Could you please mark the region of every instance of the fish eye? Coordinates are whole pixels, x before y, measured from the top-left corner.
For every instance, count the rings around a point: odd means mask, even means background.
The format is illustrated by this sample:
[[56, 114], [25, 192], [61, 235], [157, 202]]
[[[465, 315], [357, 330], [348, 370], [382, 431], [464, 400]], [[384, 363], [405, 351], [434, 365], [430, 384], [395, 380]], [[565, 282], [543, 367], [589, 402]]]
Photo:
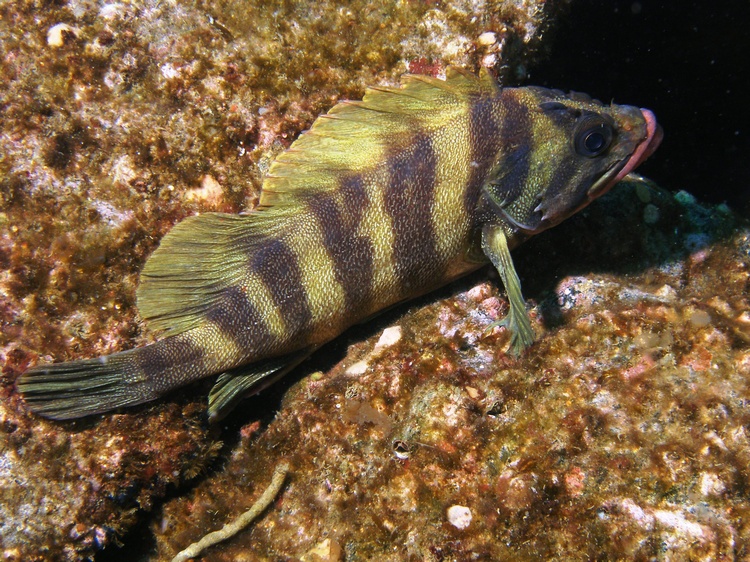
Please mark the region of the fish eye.
[[585, 114], [578, 122], [574, 136], [574, 144], [576, 152], [581, 155], [586, 157], [593, 158], [599, 156], [605, 152], [610, 146], [614, 137], [614, 131], [612, 126], [605, 119], [598, 115], [594, 114]]

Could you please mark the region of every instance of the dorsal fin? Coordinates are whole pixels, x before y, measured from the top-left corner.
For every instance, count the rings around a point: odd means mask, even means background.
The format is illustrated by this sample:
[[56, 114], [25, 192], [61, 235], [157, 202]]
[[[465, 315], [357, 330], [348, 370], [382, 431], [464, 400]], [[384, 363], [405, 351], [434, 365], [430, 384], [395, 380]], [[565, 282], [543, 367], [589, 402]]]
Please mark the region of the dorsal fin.
[[342, 101], [316, 120], [310, 130], [302, 134], [289, 149], [278, 156], [264, 182], [259, 207], [268, 207], [283, 203], [293, 204], [306, 194], [335, 189], [342, 174], [366, 170], [383, 160], [383, 151], [410, 140], [415, 129], [432, 130], [443, 125], [464, 108], [472, 97], [497, 95], [499, 88], [484, 68], [478, 77], [462, 69], [448, 67], [445, 80], [419, 75], [404, 75], [401, 86], [368, 88], [362, 101]]

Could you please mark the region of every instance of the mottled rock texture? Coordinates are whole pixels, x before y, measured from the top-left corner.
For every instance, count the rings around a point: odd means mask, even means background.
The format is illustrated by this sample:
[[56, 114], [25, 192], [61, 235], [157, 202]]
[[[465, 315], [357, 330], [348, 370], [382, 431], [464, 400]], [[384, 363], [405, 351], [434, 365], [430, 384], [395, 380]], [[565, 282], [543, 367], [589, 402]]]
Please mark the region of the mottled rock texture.
[[205, 385], [197, 385], [158, 404], [73, 423], [49, 423], [28, 414], [12, 385], [23, 369], [37, 362], [97, 356], [148, 342], [152, 336], [143, 330], [133, 305], [138, 272], [163, 235], [179, 220], [196, 212], [212, 210], [236, 212], [253, 208], [263, 176], [274, 156], [340, 98], [360, 99], [366, 84], [394, 84], [404, 71], [438, 74], [449, 64], [489, 67], [496, 75], [519, 80], [549, 21], [567, 2], [286, 2], [28, 1], [0, 4], [0, 246], [0, 556], [5, 560], [77, 560], [117, 541], [172, 484], [180, 484], [202, 473], [226, 436], [205, 426]]

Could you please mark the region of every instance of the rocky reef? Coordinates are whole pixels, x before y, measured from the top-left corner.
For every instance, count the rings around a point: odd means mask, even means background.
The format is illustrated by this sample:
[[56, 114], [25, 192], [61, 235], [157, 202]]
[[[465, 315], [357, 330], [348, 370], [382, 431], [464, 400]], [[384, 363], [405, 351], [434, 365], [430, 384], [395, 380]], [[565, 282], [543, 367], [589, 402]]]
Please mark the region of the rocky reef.
[[[720, 560], [748, 555], [750, 504], [746, 494], [750, 456], [750, 322], [749, 307], [750, 230], [723, 207], [705, 208], [684, 192], [675, 196], [635, 177], [559, 227], [536, 238], [516, 252], [539, 341], [517, 360], [506, 354], [509, 340], [505, 329], [485, 330], [508, 309], [502, 292], [478, 274], [429, 299], [381, 319], [320, 353], [344, 356], [325, 372], [312, 370], [287, 391], [275, 420], [261, 433], [253, 421], [243, 428], [222, 469], [210, 475], [186, 496], [168, 501], [152, 526], [161, 560], [240, 513], [263, 490], [276, 463], [290, 462], [292, 479], [258, 525], [205, 554], [209, 560], [540, 560], [621, 559]], [[262, 395], [246, 402], [247, 412], [263, 401]]]
[[[566, 2], [484, 2], [288, 3], [55, 2], [5, 2], [0, 13], [0, 288], [0, 557], [9, 561], [80, 560], [125, 543], [119, 558], [165, 560], [248, 509], [267, 485], [277, 464], [289, 462], [290, 474], [275, 502], [249, 529], [204, 553], [204, 560], [537, 560], [624, 559], [719, 560], [749, 556], [750, 376], [750, 230], [725, 207], [705, 207], [684, 192], [673, 195], [635, 176], [556, 229], [535, 238], [514, 252], [539, 341], [519, 358], [507, 355], [508, 333], [487, 327], [507, 313], [507, 301], [492, 271], [483, 271], [351, 331], [321, 350], [275, 387], [247, 401], [221, 426], [209, 427], [204, 417], [208, 382], [195, 384], [153, 405], [70, 423], [52, 423], [29, 414], [14, 389], [14, 380], [32, 363], [102, 355], [151, 341], [136, 313], [134, 296], [139, 270], [164, 233], [186, 215], [213, 210], [236, 212], [253, 208], [262, 178], [274, 156], [340, 98], [360, 98], [367, 84], [395, 84], [403, 71], [440, 74], [448, 64], [489, 68], [506, 81], [518, 79]], [[139, 536], [126, 533], [140, 520]]]
[[27, 0], [0, 5], [0, 240], [0, 555], [5, 560], [78, 560], [120, 540], [166, 492], [204, 473], [228, 436], [205, 424], [205, 385], [196, 385], [160, 403], [113, 415], [70, 423], [49, 423], [27, 413], [13, 383], [30, 364], [96, 356], [147, 343], [151, 338], [139, 321], [133, 299], [140, 269], [163, 235], [180, 219], [203, 210], [237, 212], [253, 208], [263, 175], [276, 154], [340, 98], [360, 99], [367, 84], [395, 84], [403, 72], [439, 74], [451, 63], [475, 69], [482, 64], [507, 81], [520, 79], [529, 60], [543, 46], [542, 35], [567, 2], [380, 2], [297, 2], [133, 2], [72, 0], [48, 3]]

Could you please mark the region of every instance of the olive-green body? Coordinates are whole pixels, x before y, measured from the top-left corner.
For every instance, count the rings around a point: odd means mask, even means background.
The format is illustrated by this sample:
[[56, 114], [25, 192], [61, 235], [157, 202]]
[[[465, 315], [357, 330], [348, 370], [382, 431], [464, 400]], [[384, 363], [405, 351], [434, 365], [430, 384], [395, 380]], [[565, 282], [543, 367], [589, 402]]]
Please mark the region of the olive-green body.
[[[564, 219], [610, 186], [633, 157], [634, 151], [653, 136], [639, 109], [626, 106], [607, 107], [586, 98], [538, 88], [500, 89], [486, 72], [478, 77], [450, 68], [447, 81], [424, 77], [409, 77], [402, 88], [370, 89], [362, 102], [343, 102], [322, 117], [273, 163], [263, 187], [259, 208], [246, 215], [205, 214], [186, 219], [169, 233], [144, 268], [138, 298], [141, 315], [166, 336], [154, 344], [103, 358], [36, 367], [25, 374], [18, 385], [33, 409], [49, 417], [70, 418], [148, 401], [198, 378], [228, 372], [217, 385], [227, 393], [212, 410], [212, 416], [273, 373], [280, 373], [349, 327], [394, 304], [425, 293], [475, 269], [490, 259], [500, 271], [506, 288], [517, 290], [509, 327], [518, 335], [517, 349], [530, 344], [532, 336], [513, 268], [506, 248]], [[580, 123], [586, 112], [595, 112], [617, 135], [603, 155], [576, 155]]]

